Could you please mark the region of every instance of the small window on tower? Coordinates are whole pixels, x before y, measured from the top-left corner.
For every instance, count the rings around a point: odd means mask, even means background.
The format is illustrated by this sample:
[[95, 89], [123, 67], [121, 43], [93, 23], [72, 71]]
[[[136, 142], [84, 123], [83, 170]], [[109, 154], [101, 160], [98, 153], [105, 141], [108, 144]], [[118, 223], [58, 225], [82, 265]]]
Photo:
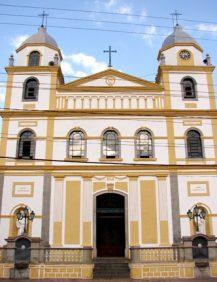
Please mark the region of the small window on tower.
[[191, 78], [184, 78], [181, 83], [182, 88], [183, 98], [187, 100], [188, 99], [194, 99], [198, 98], [196, 96], [196, 85], [195, 81]]
[[32, 100], [37, 100], [38, 94], [38, 80], [34, 78], [32, 78], [28, 79], [24, 84], [23, 99], [24, 100], [29, 100], [34, 101]]
[[40, 58], [40, 53], [38, 51], [34, 51], [30, 53], [29, 58], [29, 66], [39, 66]]
[[34, 158], [35, 150], [35, 143], [34, 134], [31, 130], [27, 130], [23, 132], [20, 135], [18, 142], [18, 158], [23, 159], [32, 159]]

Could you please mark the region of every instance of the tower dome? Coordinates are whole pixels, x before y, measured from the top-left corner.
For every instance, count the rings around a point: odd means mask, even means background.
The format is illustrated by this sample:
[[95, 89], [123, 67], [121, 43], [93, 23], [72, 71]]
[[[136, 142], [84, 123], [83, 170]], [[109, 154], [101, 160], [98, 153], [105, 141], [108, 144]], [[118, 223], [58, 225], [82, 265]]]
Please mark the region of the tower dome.
[[34, 34], [25, 40], [18, 49], [22, 48], [22, 46], [31, 44], [29, 45], [37, 44], [35, 45], [41, 44], [45, 44], [52, 48], [57, 49], [58, 49], [58, 45], [54, 38], [50, 36], [47, 32], [45, 27], [41, 26], [38, 30], [38, 32]]
[[185, 31], [184, 32], [182, 28], [178, 23], [174, 28], [174, 29], [173, 33], [168, 36], [164, 41], [162, 45], [162, 49], [163, 49], [175, 44], [180, 44], [186, 43], [187, 45], [191, 44], [195, 44], [199, 47], [201, 48], [200, 46], [193, 37], [192, 37], [187, 33]]

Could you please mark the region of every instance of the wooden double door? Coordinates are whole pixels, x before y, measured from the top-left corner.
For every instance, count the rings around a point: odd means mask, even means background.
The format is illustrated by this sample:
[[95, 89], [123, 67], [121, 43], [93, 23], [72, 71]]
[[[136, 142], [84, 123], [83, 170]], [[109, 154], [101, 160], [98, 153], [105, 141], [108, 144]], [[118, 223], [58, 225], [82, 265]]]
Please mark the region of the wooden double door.
[[97, 256], [100, 257], [121, 257], [125, 255], [125, 218], [124, 197], [118, 194], [112, 193], [107, 193], [97, 197], [97, 211], [96, 226]]

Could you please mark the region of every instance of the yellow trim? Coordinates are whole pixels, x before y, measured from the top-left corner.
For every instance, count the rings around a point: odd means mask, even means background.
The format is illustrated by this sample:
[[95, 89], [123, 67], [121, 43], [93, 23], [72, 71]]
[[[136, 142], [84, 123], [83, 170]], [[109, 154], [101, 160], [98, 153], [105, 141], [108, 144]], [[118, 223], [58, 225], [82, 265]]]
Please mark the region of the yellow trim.
[[126, 182], [116, 182], [115, 184], [115, 188], [116, 190], [120, 190], [127, 193], [128, 191], [128, 183]]
[[188, 46], [192, 46], [199, 50], [199, 51], [203, 52], [203, 50], [198, 44], [194, 43], [190, 43], [184, 42], [186, 43], [174, 43], [169, 45], [165, 47], [160, 49], [158, 54], [158, 58], [157, 58], [159, 61], [160, 55], [162, 52], [167, 50], [173, 47], [178, 46], [184, 46], [182, 47]]
[[[167, 119], [166, 117], [167, 132], [168, 140], [168, 144], [175, 144], [174, 133], [174, 127], [173, 118], [168, 117]], [[176, 164], [176, 155], [175, 146], [168, 146], [169, 162], [169, 164]]]
[[93, 182], [93, 193], [97, 192], [101, 190], [105, 190], [106, 189], [106, 185], [105, 182], [101, 182], [103, 181], [99, 182]]
[[[207, 181], [188, 181], [187, 183], [188, 195], [189, 197], [196, 196], [208, 196], [210, 195], [209, 188], [209, 182]], [[206, 192], [204, 193], [192, 193], [191, 190], [191, 186], [192, 184], [196, 184], [200, 185], [201, 184], [205, 184], [206, 186]]]
[[207, 75], [207, 83], [209, 95], [210, 103], [210, 109], [216, 109], [215, 95], [215, 91], [213, 83], [213, 79], [212, 74], [213, 73], [209, 72], [205, 75]]
[[91, 246], [91, 222], [83, 222], [83, 246]]
[[5, 117], [11, 117], [15, 118], [20, 117], [20, 118], [29, 117], [68, 117], [74, 117], [74, 116], [78, 117], [82, 116], [89, 117], [93, 117], [93, 115], [98, 116], [112, 116], [116, 115], [121, 116], [142, 116], [147, 117], [151, 116], [174, 117], [180, 116], [181, 117], [191, 116], [192, 117], [196, 116], [197, 118], [202, 116], [209, 117], [217, 117], [217, 110], [210, 110], [192, 109], [189, 113], [189, 110], [168, 109], [148, 110], [149, 109], [143, 110], [131, 110], [119, 109], [113, 110], [107, 109], [109, 110], [75, 110], [71, 111], [71, 110], [47, 111], [43, 111], [39, 110], [35, 111], [26, 111], [22, 110], [16, 111], [12, 111], [8, 110], [0, 111], [0, 116]]
[[157, 83], [159, 83], [161, 79], [163, 73], [166, 72], [172, 71], [173, 72], [181, 71], [186, 72], [207, 72], [209, 73], [214, 71], [215, 67], [213, 66], [185, 66], [167, 65], [159, 65], [158, 69], [157, 80], [156, 78]]
[[53, 225], [54, 223], [53, 228], [53, 245], [58, 246], [62, 246], [62, 222], [54, 222]]
[[130, 246], [138, 246], [139, 244], [139, 226], [138, 221], [131, 221], [130, 224]]
[[23, 103], [23, 109], [32, 110], [34, 110], [36, 108], [36, 104], [30, 103], [32, 104], [27, 104]]
[[[54, 119], [53, 117], [49, 117], [47, 120], [47, 133], [46, 137], [47, 135], [46, 146], [46, 159], [52, 159], [53, 155], [53, 138], [52, 140], [54, 133]], [[50, 161], [45, 163], [50, 164], [53, 162]]]
[[66, 196], [65, 217], [65, 244], [80, 244], [80, 194], [81, 182], [79, 181], [67, 181], [66, 184]]
[[[7, 146], [7, 140], [9, 124], [9, 119], [7, 118], [3, 118], [2, 121], [2, 133], [3, 133], [1, 137], [1, 138], [0, 155], [2, 156], [6, 156]], [[4, 165], [6, 160], [7, 159], [0, 159], [0, 165]]]
[[[34, 182], [13, 182], [12, 193], [12, 197], [33, 197], [34, 193]], [[16, 186], [19, 185], [25, 185], [23, 186], [27, 185], [30, 186], [31, 192], [30, 194], [16, 194]]]
[[83, 157], [81, 158], [71, 157], [67, 157], [63, 159], [66, 161], [70, 161], [79, 162], [87, 162], [88, 160], [88, 158]]
[[155, 161], [158, 159], [156, 158], [134, 158], [133, 160], [137, 162], [146, 162], [149, 161], [147, 162], [151, 161]]
[[158, 239], [157, 238], [157, 221], [156, 200], [156, 192], [155, 181], [153, 180], [142, 180], [144, 181], [140, 181], [141, 205], [141, 232], [142, 244], [156, 244]]
[[[201, 120], [197, 119], [199, 120], [193, 119], [195, 120], [189, 119], [184, 119], [183, 122], [183, 126], [202, 126], [202, 120]], [[177, 137], [174, 138], [177, 139]]]
[[34, 120], [24, 120], [22, 121], [18, 121], [18, 127], [34, 127], [38, 126], [38, 121]]
[[171, 101], [170, 92], [170, 88], [169, 73], [167, 72], [163, 72], [162, 75], [162, 80], [165, 90], [165, 100], [164, 98], [165, 103], [164, 108], [167, 109], [171, 109]]
[[185, 104], [185, 108], [197, 108], [197, 104], [195, 103], [185, 103], [184, 106]]
[[[61, 87], [62, 90], [65, 89], [69, 90], [70, 89], [87, 83], [96, 79], [98, 79], [103, 78], [103, 77], [112, 75], [132, 82], [137, 83], [146, 88], [146, 87], [150, 89], [157, 90], [159, 91], [161, 89], [162, 91], [162, 87], [159, 85], [137, 77], [130, 75], [124, 73], [113, 69], [106, 69], [106, 70], [81, 78], [72, 82], [68, 83]], [[120, 87], [113, 87], [112, 85], [111, 89], [118, 88]], [[102, 88], [109, 88], [106, 86]], [[90, 89], [92, 88], [94, 87], [90, 87]]]
[[110, 162], [108, 163], [113, 162], [120, 162], [124, 160], [121, 158], [100, 158], [99, 161], [102, 162]]
[[[186, 66], [186, 65], [190, 66], [194, 66], [194, 56], [192, 52], [190, 50], [186, 49], [182, 49], [178, 51], [177, 54], [177, 65]], [[190, 58], [187, 60], [182, 59], [180, 56], [180, 52], [184, 51], [184, 50], [188, 51], [190, 54]]]
[[5, 101], [4, 107], [6, 108], [10, 108], [11, 104], [11, 99], [13, 84], [13, 80], [14, 78], [13, 73], [9, 73], [8, 75], [7, 82], [6, 90]]
[[29, 46], [44, 46], [57, 51], [59, 55], [61, 60], [63, 59], [62, 57], [61, 50], [58, 48], [54, 46], [47, 43], [27, 43], [23, 45], [16, 49], [16, 51], [17, 53], [23, 49]]
[[168, 222], [167, 220], [164, 220], [160, 221], [160, 245], [163, 246], [168, 246], [169, 244], [169, 239], [168, 226]]

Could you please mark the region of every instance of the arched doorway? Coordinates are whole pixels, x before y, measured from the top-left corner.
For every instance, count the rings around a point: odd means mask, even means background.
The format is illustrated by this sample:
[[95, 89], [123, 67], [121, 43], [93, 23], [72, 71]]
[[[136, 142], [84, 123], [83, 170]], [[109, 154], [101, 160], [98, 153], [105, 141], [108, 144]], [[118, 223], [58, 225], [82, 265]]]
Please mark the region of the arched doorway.
[[97, 196], [96, 201], [96, 237], [97, 257], [120, 257], [125, 255], [125, 200], [124, 196], [118, 194], [112, 193], [107, 193]]

